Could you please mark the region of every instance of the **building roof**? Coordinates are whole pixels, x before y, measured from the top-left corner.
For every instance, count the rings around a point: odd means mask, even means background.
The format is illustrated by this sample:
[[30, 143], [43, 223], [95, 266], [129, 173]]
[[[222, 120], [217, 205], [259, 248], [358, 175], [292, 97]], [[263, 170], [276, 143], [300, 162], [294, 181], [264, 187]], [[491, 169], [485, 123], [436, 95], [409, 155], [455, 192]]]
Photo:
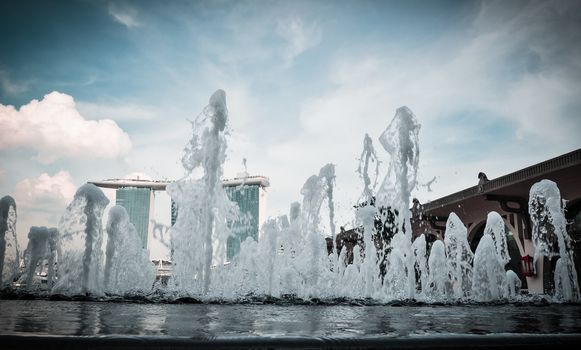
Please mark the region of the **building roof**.
[[[165, 191], [167, 185], [174, 181], [160, 181], [137, 179], [106, 179], [108, 180], [96, 181], [91, 181], [87, 182], [103, 188], [111, 188], [115, 189], [127, 187], [142, 188], [148, 188], [157, 191]], [[222, 182], [224, 187], [233, 187], [243, 185], [258, 185], [262, 187], [269, 187], [269, 179], [264, 176], [248, 176], [242, 178], [224, 179]]]
[[269, 179], [264, 176], [247, 176], [245, 177], [239, 177], [231, 179], [226, 179], [222, 180], [224, 187], [233, 187], [243, 185], [258, 185], [262, 187], [269, 187]]
[[422, 205], [424, 213], [444, 216], [453, 211], [468, 222], [472, 219], [470, 213], [475, 212], [474, 208], [490, 210], [497, 210], [498, 202], [486, 200], [486, 195], [499, 195], [507, 197], [517, 197], [527, 200], [531, 186], [542, 179], [548, 179], [556, 182], [564, 199], [573, 199], [581, 197], [581, 148], [573, 151], [486, 182], [440, 198], [426, 203]]

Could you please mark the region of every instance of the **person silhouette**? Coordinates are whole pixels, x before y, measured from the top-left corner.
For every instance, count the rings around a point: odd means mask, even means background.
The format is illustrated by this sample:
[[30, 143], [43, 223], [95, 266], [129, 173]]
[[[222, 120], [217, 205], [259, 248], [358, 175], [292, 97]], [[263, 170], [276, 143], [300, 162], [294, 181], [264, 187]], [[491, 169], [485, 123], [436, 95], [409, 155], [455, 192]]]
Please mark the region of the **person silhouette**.
[[484, 172], [479, 172], [478, 177], [479, 180], [478, 185], [478, 192], [482, 192], [484, 184], [488, 182], [489, 180]]

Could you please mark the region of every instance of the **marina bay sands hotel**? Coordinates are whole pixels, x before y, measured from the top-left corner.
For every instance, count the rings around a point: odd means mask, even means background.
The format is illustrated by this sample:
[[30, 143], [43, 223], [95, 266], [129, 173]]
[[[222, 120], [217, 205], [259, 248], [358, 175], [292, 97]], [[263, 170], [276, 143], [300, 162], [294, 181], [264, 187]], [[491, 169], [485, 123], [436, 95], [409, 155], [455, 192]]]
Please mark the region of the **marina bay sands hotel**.
[[[116, 189], [116, 205], [121, 205], [127, 210], [130, 220], [134, 225], [141, 239], [143, 248], [149, 249], [153, 234], [154, 202], [154, 192], [159, 191], [165, 191], [169, 181], [156, 181], [137, 179], [108, 179], [108, 180], [88, 182], [100, 187]], [[239, 251], [241, 242], [250, 237], [258, 239], [259, 229], [264, 221], [266, 213], [265, 202], [266, 189], [269, 185], [269, 178], [262, 176], [246, 176], [221, 181], [229, 198], [239, 206], [241, 213], [250, 217], [250, 223], [245, 223], [244, 227], [235, 227], [236, 236], [229, 239], [227, 243], [227, 257], [231, 260]], [[171, 205], [171, 226], [175, 223], [180, 211], [172, 200]]]

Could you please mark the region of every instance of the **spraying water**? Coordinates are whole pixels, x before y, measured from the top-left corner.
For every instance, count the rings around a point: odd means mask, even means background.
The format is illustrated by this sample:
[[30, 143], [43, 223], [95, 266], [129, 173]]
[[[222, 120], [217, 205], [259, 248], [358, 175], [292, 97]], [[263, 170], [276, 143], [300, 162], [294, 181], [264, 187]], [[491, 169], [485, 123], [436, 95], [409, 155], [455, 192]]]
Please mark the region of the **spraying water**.
[[28, 260], [27, 267], [27, 274], [26, 285], [28, 290], [32, 289], [33, 282], [33, 278], [36, 272], [37, 265], [40, 265], [40, 269], [42, 273], [44, 259], [46, 255], [48, 246], [49, 236], [50, 234], [48, 228], [44, 227], [38, 227], [32, 226], [28, 235], [28, 245], [25, 251], [25, 260]]
[[[189, 291], [200, 294], [207, 294], [211, 283], [211, 268], [213, 264], [221, 265], [225, 258], [225, 244], [231, 233], [226, 223], [235, 221], [237, 216], [236, 206], [229, 200], [221, 182], [226, 146], [226, 128], [228, 116], [225, 91], [217, 90], [210, 98], [209, 103], [203, 111], [192, 123], [193, 135], [186, 148], [182, 163], [186, 171], [186, 177], [167, 186], [167, 191], [179, 208], [180, 213], [171, 232], [174, 264], [172, 280], [175, 288], [184, 292]], [[201, 177], [195, 176], [201, 172]]]
[[490, 301], [508, 297], [517, 287], [512, 275], [510, 285], [507, 279], [509, 275], [505, 271], [505, 266], [510, 260], [506, 238], [506, 233], [504, 221], [498, 213], [493, 211], [488, 214], [483, 236], [476, 250], [474, 257], [474, 263], [472, 289], [472, 297], [478, 301]]
[[[373, 145], [373, 142], [370, 136], [366, 133], [364, 138], [363, 145], [363, 150], [360, 157], [359, 164], [357, 171], [362, 179], [364, 183], [364, 189], [360, 199], [364, 202], [370, 202], [373, 197], [373, 189], [376, 187], [379, 174], [379, 167], [380, 163]], [[375, 173], [373, 185], [371, 183], [371, 179], [369, 175], [369, 168], [370, 162], [375, 162]]]
[[336, 228], [334, 219], [335, 213], [334, 207], [333, 194], [335, 183], [335, 168], [334, 164], [329, 163], [322, 168], [319, 173], [319, 177], [323, 179], [326, 187], [326, 193], [327, 201], [329, 212], [329, 225], [333, 242], [335, 241]]
[[507, 272], [506, 270], [507, 288], [508, 288], [507, 293], [508, 297], [512, 299], [516, 298], [519, 295], [522, 284], [521, 280], [515, 272], [511, 270], [508, 270]]
[[510, 259], [507, 242], [505, 225], [504, 221], [498, 212], [492, 211], [487, 216], [486, 227], [485, 225], [484, 234], [488, 234], [492, 237], [496, 251], [496, 255], [498, 259], [499, 263], [503, 269], [505, 265], [509, 263]]
[[67, 208], [59, 224], [59, 229], [62, 254], [62, 260], [59, 256], [59, 273], [58, 280], [53, 289], [54, 292], [71, 293], [102, 293], [102, 249], [103, 237], [102, 218], [105, 207], [109, 204], [109, 201], [98, 187], [92, 184], [85, 184], [78, 189], [73, 200]]
[[[292, 202], [289, 214], [269, 219], [262, 227], [259, 242], [249, 237], [242, 243], [239, 254], [226, 263], [226, 243], [237, 223], [244, 221], [236, 205], [228, 199], [221, 182], [225, 157], [228, 116], [224, 91], [218, 90], [210, 98], [208, 106], [192, 122], [193, 131], [182, 161], [186, 173], [184, 178], [170, 184], [166, 189], [179, 208], [177, 222], [171, 229], [173, 272], [168, 291], [205, 298], [223, 298], [229, 300], [259, 295], [311, 298], [371, 298], [382, 301], [413, 298], [433, 302], [467, 299], [485, 301], [517, 296], [521, 281], [513, 271], [503, 271], [509, 259], [503, 219], [496, 213], [489, 214], [483, 238], [474, 256], [468, 244], [466, 227], [454, 213], [449, 215], [443, 241], [436, 240], [429, 249], [423, 233], [412, 244], [409, 206], [412, 191], [416, 187], [419, 158], [418, 135], [420, 127], [408, 107], [400, 107], [379, 140], [391, 158], [383, 184], [374, 196], [380, 164], [370, 136], [365, 135], [358, 171], [363, 181], [363, 202], [356, 209], [356, 228], [345, 239], [341, 252], [337, 254], [335, 244], [335, 168], [333, 164], [324, 165], [317, 174], [308, 178], [301, 190], [302, 203]], [[34, 229], [29, 242], [29, 281], [36, 260], [49, 250], [49, 275], [54, 275], [54, 260], [58, 261], [58, 279], [51, 291], [69, 293], [99, 293], [103, 291], [120, 294], [133, 290], [144, 292], [151, 289], [153, 278], [152, 267], [124, 208], [115, 206], [110, 211], [107, 226], [107, 243], [104, 267], [102, 248], [103, 239], [101, 218], [108, 201], [100, 190], [92, 185], [83, 185], [78, 191], [62, 218], [58, 230]], [[579, 300], [579, 293], [565, 223], [556, 186], [544, 183], [531, 189], [531, 216], [535, 224], [533, 238], [538, 256], [559, 256], [555, 273], [556, 297], [560, 300]], [[6, 238], [15, 232], [16, 204], [5, 196], [1, 203], [1, 251], [3, 255]], [[329, 232], [324, 232], [321, 223], [321, 210], [324, 202], [329, 209]], [[334, 244], [329, 255], [324, 236], [329, 233]], [[369, 176], [370, 166], [375, 161], [375, 181]]]
[[397, 109], [395, 116], [387, 128], [380, 136], [379, 141], [391, 157], [387, 174], [377, 194], [377, 204], [380, 206], [391, 207], [397, 210], [400, 214], [398, 218], [399, 225], [411, 241], [411, 234], [410, 215], [409, 211], [410, 205], [411, 191], [416, 188], [419, 162], [419, 134], [420, 126], [411, 110], [405, 106]]
[[472, 289], [472, 297], [476, 300], [482, 302], [497, 300], [506, 296], [507, 287], [506, 276], [504, 269], [497, 254], [493, 238], [490, 234], [485, 233], [481, 239], [474, 256], [474, 265]]
[[10, 196], [5, 196], [0, 199], [0, 288], [11, 283], [18, 274], [18, 268], [20, 256], [16, 232], [17, 213], [15, 200]]
[[155, 274], [153, 266], [149, 260], [149, 255], [147, 251], [141, 247], [141, 240], [133, 224], [129, 222], [129, 217], [125, 208], [121, 206], [113, 206], [109, 211], [109, 215], [106, 229], [108, 236], [106, 251], [106, 257], [104, 271], [104, 284], [105, 290], [118, 294], [122, 294], [131, 291], [146, 291], [150, 289], [155, 279]]
[[56, 280], [56, 273], [55, 266], [58, 261], [60, 256], [62, 255], [59, 242], [59, 236], [58, 229], [54, 227], [48, 229], [49, 233], [48, 245], [47, 250], [48, 248], [48, 262], [47, 283], [48, 289], [52, 290], [53, 287]]
[[434, 300], [446, 300], [449, 293], [450, 284], [444, 244], [441, 240], [436, 240], [432, 245], [428, 263], [429, 267], [429, 273], [425, 290], [426, 295]]
[[429, 268], [428, 265], [428, 259], [427, 244], [426, 239], [424, 234], [420, 234], [414, 241], [412, 245], [413, 252], [415, 261], [414, 264], [416, 275], [418, 278], [416, 285], [416, 292], [421, 293], [423, 289], [427, 288], [429, 284], [428, 279]]
[[321, 230], [320, 225], [320, 212], [323, 201], [327, 196], [329, 203], [330, 217], [330, 221], [334, 228], [333, 218], [334, 214], [333, 210], [334, 206], [332, 199], [334, 175], [334, 165], [328, 164], [320, 170], [320, 175], [313, 175], [307, 179], [301, 190], [303, 198], [301, 221], [302, 225], [303, 238], [306, 244], [306, 249], [302, 249], [299, 259], [303, 259], [308, 262], [308, 268], [301, 283], [305, 286], [304, 291], [306, 296], [316, 295], [316, 288], [320, 274], [320, 270], [321, 264], [325, 265], [323, 259], [326, 254], [326, 243], [324, 239], [324, 234]]
[[452, 296], [456, 299], [464, 298], [470, 295], [472, 284], [473, 268], [472, 270], [473, 254], [469, 246], [467, 239], [467, 229], [455, 213], [451, 213], [447, 221], [444, 241], [446, 252], [448, 271], [451, 280], [452, 292]]
[[580, 299], [580, 292], [577, 283], [577, 275], [572, 254], [571, 241], [566, 229], [566, 220], [562, 206], [561, 197], [559, 190], [554, 182], [549, 180], [543, 180], [536, 183], [531, 187], [529, 197], [529, 213], [532, 223], [532, 238], [535, 249], [534, 258], [535, 262], [543, 256], [549, 258], [559, 256], [556, 266], [554, 279], [555, 285], [555, 298], [558, 300], [569, 301], [576, 301]]

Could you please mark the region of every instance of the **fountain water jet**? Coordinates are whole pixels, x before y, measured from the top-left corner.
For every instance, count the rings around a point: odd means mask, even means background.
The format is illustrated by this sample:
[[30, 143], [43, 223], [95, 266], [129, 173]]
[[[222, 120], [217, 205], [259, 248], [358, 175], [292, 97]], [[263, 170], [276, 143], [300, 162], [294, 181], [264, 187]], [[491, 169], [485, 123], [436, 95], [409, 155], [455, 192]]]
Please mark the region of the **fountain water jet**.
[[412, 246], [414, 257], [415, 263], [414, 263], [416, 274], [419, 278], [416, 284], [416, 291], [421, 293], [423, 289], [427, 287], [429, 283], [428, 280], [429, 269], [428, 265], [429, 263], [428, 259], [427, 244], [426, 239], [424, 234], [421, 234], [413, 241]]
[[479, 301], [489, 301], [507, 297], [509, 292], [509, 288], [515, 288], [515, 282], [511, 280], [511, 286], [508, 285], [507, 274], [505, 271], [505, 266], [510, 260], [506, 238], [506, 233], [504, 221], [498, 213], [493, 211], [488, 214], [483, 236], [478, 246], [474, 256], [474, 273], [472, 287], [472, 297]]
[[555, 182], [548, 180], [543, 180], [531, 186], [529, 197], [529, 214], [533, 223], [532, 232], [533, 243], [535, 248], [534, 259], [535, 263], [540, 257], [558, 257], [554, 278], [556, 299], [566, 301], [580, 301], [580, 294], [571, 246], [571, 240], [566, 230], [566, 221], [562, 205], [560, 192]]
[[486, 302], [500, 299], [505, 297], [508, 290], [506, 278], [506, 274], [498, 256], [495, 247], [494, 241], [492, 235], [485, 233], [481, 239], [474, 255], [474, 265], [472, 287], [472, 298], [481, 302]]
[[387, 128], [380, 136], [379, 140], [384, 148], [390, 155], [391, 159], [389, 164], [388, 171], [377, 194], [377, 202], [378, 207], [384, 206], [393, 208], [399, 212], [398, 220], [399, 226], [405, 234], [409, 236], [411, 242], [410, 207], [410, 203], [411, 191], [417, 186], [417, 175], [419, 163], [419, 135], [420, 125], [417, 121], [414, 114], [409, 108], [404, 106], [397, 109], [396, 114]]
[[17, 213], [16, 208], [16, 204], [14, 200], [11, 196], [5, 196], [0, 199], [0, 288], [4, 287], [4, 285], [10, 284], [17, 275], [20, 256], [16, 232]]
[[[409, 299], [415, 295], [415, 274], [413, 254], [411, 246], [412, 236], [410, 204], [411, 192], [417, 186], [417, 174], [419, 163], [419, 131], [421, 126], [417, 121], [412, 111], [404, 106], [397, 109], [394, 117], [386, 129], [381, 135], [379, 140], [383, 147], [391, 155], [387, 173], [376, 196], [376, 208], [388, 208], [397, 212], [395, 219], [396, 226], [407, 239], [400, 239], [399, 244], [393, 248], [390, 254], [395, 257], [399, 254], [403, 265], [397, 264], [400, 271], [392, 273], [405, 275], [407, 280], [405, 293]], [[382, 220], [384, 226], [387, 220], [385, 211]], [[392, 266], [392, 270], [396, 267]]]
[[53, 287], [53, 292], [70, 293], [74, 294], [83, 293], [102, 293], [102, 259], [103, 253], [101, 248], [103, 240], [102, 215], [109, 201], [98, 187], [92, 184], [85, 184], [78, 189], [73, 200], [67, 208], [59, 224], [60, 242], [63, 253], [59, 258], [58, 280]]
[[[209, 103], [203, 111], [192, 123], [193, 134], [181, 161], [186, 171], [185, 177], [168, 185], [167, 191], [180, 210], [176, 223], [171, 230], [174, 263], [172, 279], [173, 287], [181, 291], [207, 295], [211, 282], [211, 265], [221, 265], [225, 256], [225, 243], [232, 234], [227, 222], [235, 222], [239, 214], [236, 205], [229, 200], [221, 182], [226, 146], [226, 127], [228, 116], [225, 91], [217, 90], [210, 98]], [[196, 178], [196, 172], [203, 172], [202, 178]]]
[[429, 272], [426, 285], [425, 283], [425, 294], [432, 300], [436, 300], [440, 301], [446, 299], [449, 292], [450, 284], [444, 244], [441, 240], [436, 240], [432, 245], [428, 262], [429, 268]]
[[[358, 171], [363, 181], [365, 203], [358, 206], [356, 212], [356, 227], [350, 240], [351, 252], [344, 247], [340, 254], [327, 254], [321, 212], [324, 202], [328, 205], [330, 234], [335, 235], [335, 209], [333, 199], [335, 188], [335, 169], [333, 164], [324, 165], [317, 174], [307, 179], [301, 190], [303, 204], [293, 203], [289, 214], [268, 220], [262, 227], [259, 242], [250, 238], [242, 242], [239, 254], [224, 264], [226, 242], [233, 234], [236, 223], [244, 220], [236, 205], [228, 199], [221, 182], [225, 155], [228, 116], [224, 91], [218, 90], [211, 96], [208, 106], [192, 121], [193, 133], [182, 160], [186, 175], [166, 188], [179, 209], [178, 221], [171, 229], [173, 272], [167, 291], [173, 296], [186, 294], [208, 300], [219, 298], [235, 300], [258, 296], [313, 298], [371, 298], [380, 302], [414, 298], [422, 301], [445, 302], [470, 299], [491, 300], [517, 295], [520, 281], [513, 271], [503, 272], [508, 258], [503, 221], [497, 213], [490, 213], [484, 237], [475, 257], [469, 249], [466, 227], [453, 212], [448, 218], [444, 241], [434, 241], [428, 256], [426, 236], [421, 235], [411, 244], [410, 205], [411, 192], [415, 188], [419, 158], [418, 135], [420, 126], [411, 111], [405, 107], [399, 108], [390, 124], [381, 136], [380, 141], [391, 158], [386, 176], [374, 197], [375, 183], [368, 174], [371, 162], [376, 162], [376, 180], [380, 163], [369, 135], [365, 135]], [[82, 186], [62, 219], [60, 228], [65, 254], [58, 254], [60, 278], [52, 291], [72, 293], [125, 292], [137, 287], [143, 291], [151, 287], [151, 275], [137, 277], [137, 266], [148, 264], [141, 248], [135, 249], [138, 239], [124, 209], [116, 206], [111, 210], [107, 227], [107, 252], [103, 270], [99, 246], [104, 241], [100, 231], [102, 210], [108, 202], [102, 195]], [[557, 249], [561, 258], [557, 264], [556, 282], [559, 295], [566, 299], [574, 287], [567, 285], [571, 272], [560, 241], [541, 230]], [[346, 263], [352, 251], [352, 264]]]
[[336, 231], [334, 218], [335, 214], [333, 197], [333, 193], [335, 184], [335, 166], [330, 163], [321, 168], [319, 173], [319, 177], [323, 179], [325, 183], [326, 187], [326, 193], [327, 201], [329, 212], [329, 224], [333, 245], [333, 251], [335, 251], [335, 237]]
[[464, 298], [469, 296], [472, 285], [472, 281], [473, 271], [472, 267], [473, 259], [473, 254], [469, 246], [467, 239], [467, 229], [455, 213], [450, 213], [449, 217], [447, 221], [444, 241], [449, 275], [451, 280], [452, 296], [456, 299]]
[[33, 278], [38, 265], [40, 262], [40, 269], [43, 270], [43, 263], [48, 247], [48, 243], [50, 234], [48, 228], [44, 227], [38, 227], [32, 226], [28, 235], [28, 245], [24, 253], [25, 260], [28, 260], [27, 267], [27, 276], [26, 283], [27, 289], [32, 290]]
[[507, 287], [508, 289], [507, 294], [508, 298], [515, 299], [513, 298], [517, 297], [520, 292], [520, 291], [522, 284], [521, 280], [515, 272], [511, 270], [506, 271]]
[[104, 286], [105, 290], [113, 293], [122, 294], [129, 291], [145, 291], [150, 289], [155, 279], [155, 273], [152, 265], [149, 259], [149, 253], [141, 247], [141, 240], [133, 224], [129, 222], [129, 217], [125, 208], [121, 206], [115, 205], [109, 211], [109, 215], [106, 229], [108, 236], [106, 250], [106, 257], [104, 271]]
[[[373, 197], [373, 190], [377, 183], [377, 179], [379, 175], [379, 165], [380, 163], [373, 145], [373, 142], [370, 136], [366, 133], [364, 138], [363, 145], [363, 150], [360, 157], [359, 165], [357, 171], [360, 175], [363, 180], [364, 184], [364, 189], [361, 198], [364, 202], [370, 202]], [[375, 174], [373, 186], [371, 183], [371, 179], [369, 175], [369, 168], [370, 162], [375, 162]]]

